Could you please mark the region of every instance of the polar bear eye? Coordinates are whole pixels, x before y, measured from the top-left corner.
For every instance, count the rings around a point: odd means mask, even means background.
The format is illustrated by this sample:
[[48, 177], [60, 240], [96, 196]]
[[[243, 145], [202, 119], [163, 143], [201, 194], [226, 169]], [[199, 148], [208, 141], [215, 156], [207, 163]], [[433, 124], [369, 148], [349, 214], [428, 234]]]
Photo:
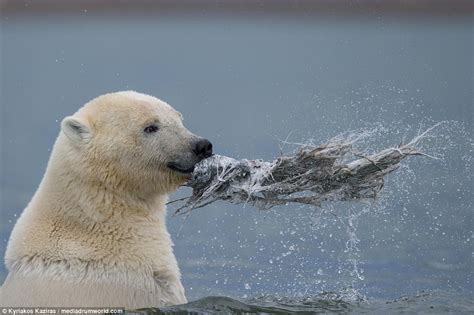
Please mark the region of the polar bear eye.
[[159, 126], [154, 125], [150, 125], [144, 128], [144, 130], [145, 133], [153, 133], [157, 132], [159, 128], [157, 127]]

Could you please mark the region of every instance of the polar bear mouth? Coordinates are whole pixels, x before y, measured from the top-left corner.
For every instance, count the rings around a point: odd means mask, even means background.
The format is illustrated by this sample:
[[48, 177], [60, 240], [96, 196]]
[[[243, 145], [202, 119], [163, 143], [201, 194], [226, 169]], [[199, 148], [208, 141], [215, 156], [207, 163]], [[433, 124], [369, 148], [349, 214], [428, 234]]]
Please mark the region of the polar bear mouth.
[[187, 168], [174, 162], [171, 162], [167, 164], [167, 167], [174, 171], [181, 172], [179, 173], [189, 174], [193, 172], [194, 170], [194, 166], [188, 167]]

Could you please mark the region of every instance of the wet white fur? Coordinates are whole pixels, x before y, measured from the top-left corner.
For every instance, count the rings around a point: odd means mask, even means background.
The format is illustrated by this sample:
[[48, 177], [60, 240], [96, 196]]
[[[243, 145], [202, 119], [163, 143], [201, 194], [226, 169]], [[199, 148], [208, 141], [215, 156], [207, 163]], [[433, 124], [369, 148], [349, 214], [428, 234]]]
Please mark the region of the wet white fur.
[[[11, 234], [5, 258], [9, 273], [0, 291], [0, 306], [115, 306], [128, 308], [155, 307], [184, 303], [186, 299], [172, 245], [165, 223], [167, 194], [184, 182], [185, 177], [168, 169], [165, 163], [175, 158], [188, 155], [190, 139], [194, 136], [182, 126], [181, 115], [166, 103], [147, 95], [128, 91], [103, 95], [91, 101], [71, 117], [65, 119], [51, 155], [43, 180], [31, 201], [18, 220]], [[160, 126], [159, 134], [154, 138], [143, 138], [143, 126], [154, 121]]]

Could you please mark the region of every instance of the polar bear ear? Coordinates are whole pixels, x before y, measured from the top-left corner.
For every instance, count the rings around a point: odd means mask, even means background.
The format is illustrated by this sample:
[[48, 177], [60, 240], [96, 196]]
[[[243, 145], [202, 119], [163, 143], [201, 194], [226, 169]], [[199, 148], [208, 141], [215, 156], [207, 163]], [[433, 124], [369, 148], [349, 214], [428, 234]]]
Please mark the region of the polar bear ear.
[[87, 143], [91, 139], [91, 135], [90, 128], [83, 122], [79, 119], [75, 117], [71, 116], [64, 118], [61, 124], [61, 128], [65, 135], [72, 141], [76, 143]]

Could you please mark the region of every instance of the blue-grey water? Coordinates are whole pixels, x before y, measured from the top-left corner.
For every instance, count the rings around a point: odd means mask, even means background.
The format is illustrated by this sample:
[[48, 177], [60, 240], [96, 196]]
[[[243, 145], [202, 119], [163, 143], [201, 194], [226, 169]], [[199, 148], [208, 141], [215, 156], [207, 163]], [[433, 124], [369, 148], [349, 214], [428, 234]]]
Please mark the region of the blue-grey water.
[[[341, 132], [361, 128], [376, 128], [380, 131], [369, 145], [375, 149], [395, 144], [437, 121], [448, 121], [438, 136], [427, 143], [426, 150], [443, 160], [415, 158], [388, 178], [380, 200], [372, 206], [341, 204], [327, 205], [323, 210], [289, 205], [264, 212], [252, 208], [219, 203], [195, 211], [187, 218], [169, 216], [168, 222], [188, 299], [196, 302], [167, 311], [204, 311], [383, 312], [472, 312], [474, 251], [472, 175], [473, 55], [473, 23], [471, 19], [378, 17], [374, 16], [345, 18], [261, 16], [110, 16], [90, 15], [86, 12], [70, 16], [3, 16], [1, 22], [1, 156], [0, 253], [2, 257], [13, 225], [40, 182], [62, 118], [74, 112], [88, 100], [105, 92], [132, 89], [160, 97], [184, 113], [186, 125], [193, 131], [212, 140], [217, 153], [239, 158], [271, 159], [294, 148], [281, 142], [323, 141]], [[170, 198], [175, 199], [190, 193], [184, 188]], [[0, 279], [5, 279], [4, 265], [0, 269]]]

